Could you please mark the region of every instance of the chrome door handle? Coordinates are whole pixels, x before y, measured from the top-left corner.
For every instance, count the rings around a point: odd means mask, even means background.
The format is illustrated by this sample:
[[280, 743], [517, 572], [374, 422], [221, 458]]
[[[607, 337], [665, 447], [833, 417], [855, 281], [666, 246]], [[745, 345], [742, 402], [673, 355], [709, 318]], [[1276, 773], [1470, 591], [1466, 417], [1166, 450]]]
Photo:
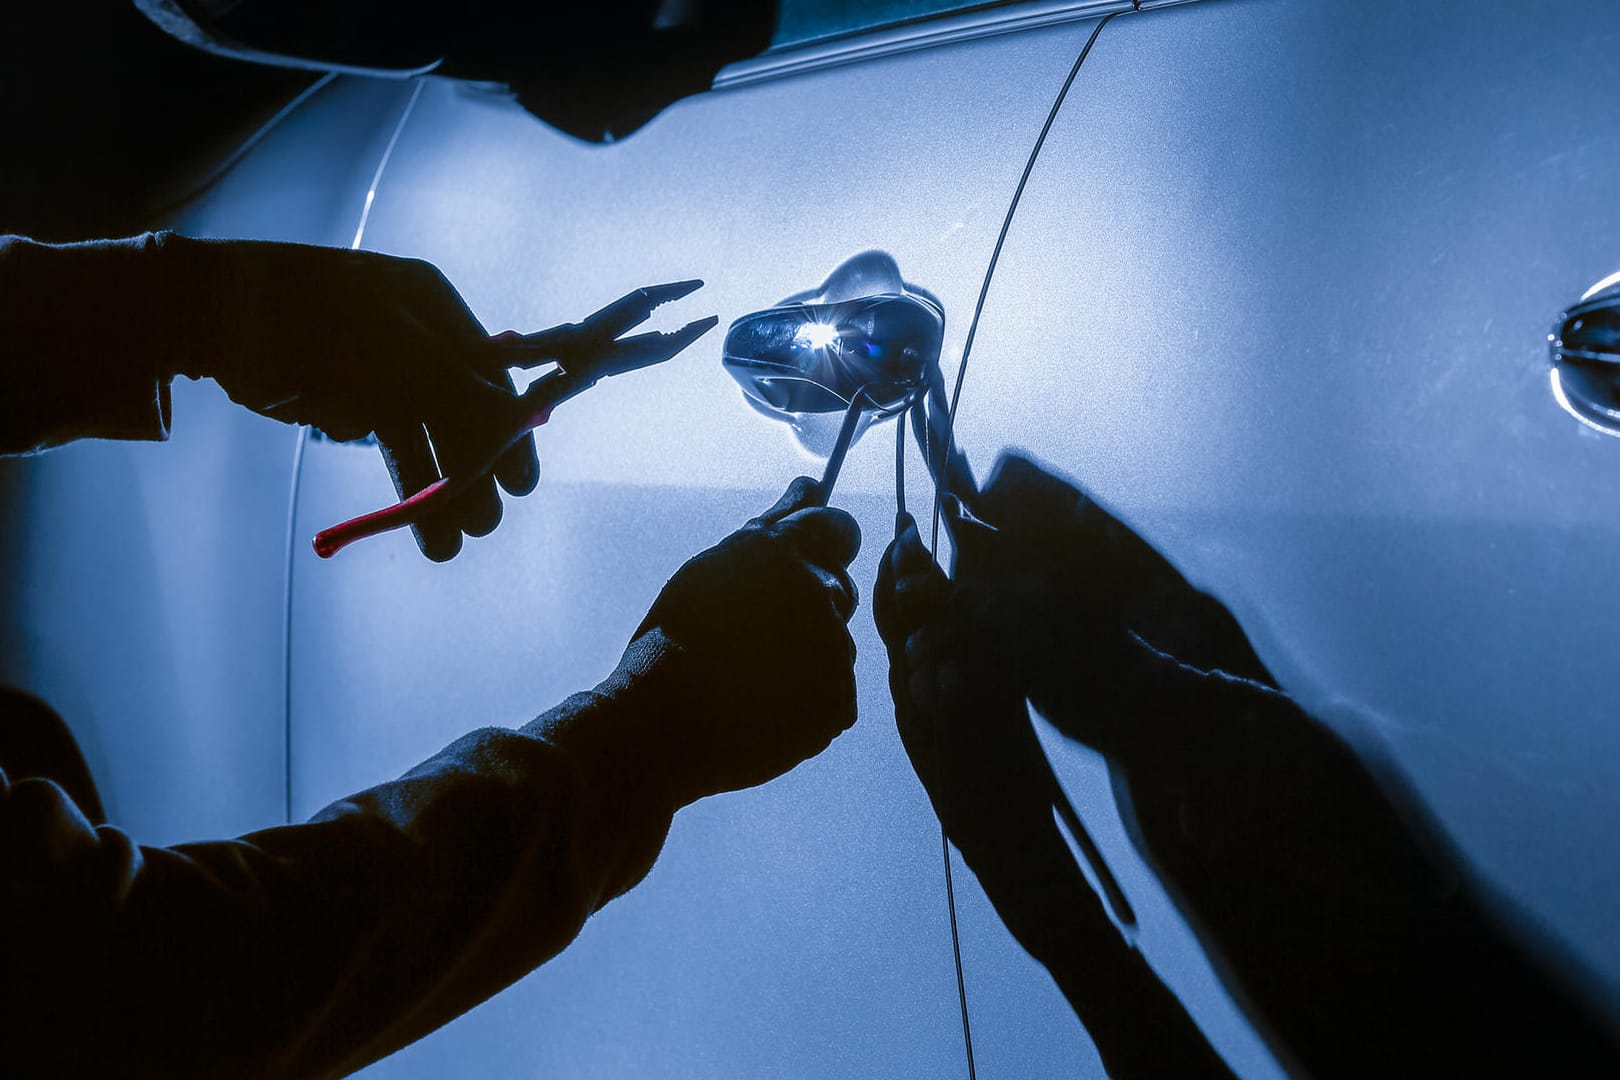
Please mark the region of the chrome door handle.
[[1620, 282], [1588, 296], [1561, 314], [1549, 335], [1552, 391], [1559, 404], [1575, 418], [1607, 434], [1620, 436]]

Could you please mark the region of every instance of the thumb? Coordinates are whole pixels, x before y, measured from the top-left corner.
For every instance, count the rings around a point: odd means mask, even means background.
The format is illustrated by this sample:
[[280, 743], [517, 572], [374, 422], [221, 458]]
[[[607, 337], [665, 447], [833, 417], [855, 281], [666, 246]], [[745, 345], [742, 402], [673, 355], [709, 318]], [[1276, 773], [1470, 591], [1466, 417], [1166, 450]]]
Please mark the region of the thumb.
[[861, 544], [861, 531], [855, 519], [845, 511], [835, 508], [814, 507], [795, 511], [781, 520], [775, 531], [786, 539], [804, 556], [816, 564], [829, 569], [843, 569], [858, 555]]
[[819, 482], [807, 476], [799, 476], [792, 481], [784, 493], [773, 506], [751, 522], [771, 526], [799, 510], [825, 505], [825, 498]]

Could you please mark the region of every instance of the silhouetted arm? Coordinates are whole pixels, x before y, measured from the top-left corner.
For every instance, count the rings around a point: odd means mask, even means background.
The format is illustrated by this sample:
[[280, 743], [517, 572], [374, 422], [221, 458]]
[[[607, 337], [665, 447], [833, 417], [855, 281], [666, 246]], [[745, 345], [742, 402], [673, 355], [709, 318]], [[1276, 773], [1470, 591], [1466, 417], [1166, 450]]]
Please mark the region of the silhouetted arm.
[[654, 861], [676, 809], [706, 796], [765, 783], [819, 752], [855, 720], [853, 649], [846, 624], [854, 609], [854, 591], [844, 569], [859, 549], [858, 527], [844, 512], [819, 506], [815, 482], [801, 477], [776, 505], [683, 566], [666, 584], [612, 675], [590, 693], [576, 695], [519, 730], [475, 730], [398, 779], [336, 802], [307, 822], [213, 843], [141, 848], [116, 827], [93, 827], [53, 781], [0, 777], [0, 1059], [8, 1076], [327, 1076], [356, 1069], [420, 1037], [501, 989], [566, 946], [592, 912], [639, 881]]
[[912, 765], [945, 829], [1014, 938], [1048, 970], [1086, 1028], [1112, 1076], [1230, 1076], [1229, 1070], [1179, 1001], [1107, 915], [1054, 823], [1054, 808], [1064, 797], [1031, 728], [1023, 693], [953, 609], [950, 585], [921, 544], [910, 518], [884, 557], [873, 593], [874, 615], [888, 650], [897, 725]]
[[0, 238], [0, 454], [38, 451], [78, 438], [164, 439], [169, 432], [171, 383], [177, 375], [215, 380], [235, 402], [272, 419], [316, 426], [335, 439], [350, 440], [373, 434], [401, 499], [455, 472], [471, 485], [451, 506], [411, 526], [423, 554], [441, 562], [460, 552], [463, 535], [483, 536], [500, 524], [501, 490], [518, 497], [535, 489], [539, 470], [532, 439], [519, 439], [487, 467], [520, 410], [507, 368], [513, 355], [484, 331], [451, 284], [430, 263], [365, 251], [266, 241], [195, 239], [163, 231], [123, 240], [51, 245], [16, 237]]
[[45, 245], [17, 236], [0, 236], [0, 453], [24, 453], [53, 447], [78, 438], [166, 439], [170, 422], [169, 389], [173, 371], [163, 350], [174, 348], [169, 325], [172, 304], [188, 302], [182, 288], [166, 295], [156, 274], [141, 272], [155, 261], [156, 238], [151, 234], [130, 239], [75, 245]]
[[[1620, 1065], [1620, 1048], [1605, 1023], [1572, 986], [1580, 969], [1546, 942], [1538, 955], [1505, 920], [1503, 901], [1490, 895], [1394, 772], [1365, 748], [1357, 750], [1276, 690], [1215, 672], [1200, 672], [1150, 648], [1140, 667], [1120, 680], [1147, 679], [1129, 725], [1107, 751], [1121, 810], [1134, 841], [1190, 918], [1220, 971], [1278, 1050], [1313, 1075], [1356, 1077], [1397, 1070], [1418, 1074], [1590, 1074]], [[1096, 727], [1055, 710], [1047, 714], [1059, 728]]]
[[335, 803], [304, 824], [265, 830], [231, 841], [160, 848], [138, 846], [116, 827], [91, 828], [56, 785], [36, 779], [0, 785], [0, 824], [5, 860], [5, 1052], [9, 1067], [29, 1063], [18, 1075], [327, 1075], [350, 1071], [405, 1045], [494, 993], [562, 949], [592, 912], [641, 878], [656, 856], [675, 804], [650, 776], [605, 754], [570, 752], [565, 732], [580, 725], [629, 729], [627, 712], [659, 707], [645, 690], [631, 696], [578, 695], [523, 729], [474, 731], [400, 778]]

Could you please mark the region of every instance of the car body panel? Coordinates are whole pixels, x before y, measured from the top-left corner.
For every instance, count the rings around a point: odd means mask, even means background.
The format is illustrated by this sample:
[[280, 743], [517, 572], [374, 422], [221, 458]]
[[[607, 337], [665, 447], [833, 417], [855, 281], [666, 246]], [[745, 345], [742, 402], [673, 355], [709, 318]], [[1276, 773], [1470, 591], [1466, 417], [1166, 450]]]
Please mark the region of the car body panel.
[[[542, 127], [504, 98], [442, 82], [427, 81], [376, 189], [363, 246], [426, 258], [444, 270], [489, 329], [530, 329], [576, 317], [639, 285], [702, 275], [709, 286], [654, 317], [666, 328], [715, 310], [728, 320], [814, 286], [851, 255], [879, 248], [947, 308], [947, 349], [960, 349], [965, 326], [949, 319], [969, 310], [1031, 143], [1092, 24], [1083, 22], [751, 84], [678, 103], [625, 143], [589, 147]], [[681, 812], [658, 865], [643, 885], [597, 914], [570, 950], [497, 1000], [377, 1067], [380, 1074], [415, 1075], [474, 1051], [489, 1068], [598, 1075], [944, 1076], [966, 1072], [937, 825], [892, 728], [882, 648], [864, 612], [856, 620], [862, 722], [824, 755], [765, 788], [706, 801]], [[306, 448], [297, 501], [291, 607], [292, 787], [295, 816], [409, 766], [473, 725], [522, 723], [546, 705], [605, 676], [664, 579], [688, 557], [772, 503], [792, 476], [821, 468], [784, 425], [753, 410], [718, 362], [722, 335], [714, 332], [666, 366], [610, 380], [563, 407], [538, 436], [543, 480], [534, 496], [508, 502], [504, 525], [445, 566], [424, 562], [405, 533], [361, 543], [322, 563], [304, 545], [315, 530], [392, 499], [386, 475], [370, 451], [315, 441]], [[868, 539], [853, 576], [868, 584], [894, 521], [893, 424], [871, 429], [850, 455], [835, 501], [857, 513]], [[1045, 976], [1003, 933], [997, 956], [1061, 1026], [1046, 1042], [1082, 1054], [1086, 1037]], [[926, 501], [928, 488], [914, 461], [912, 499]]]
[[[1603, 680], [1617, 659], [1601, 593], [1614, 569], [1617, 447], [1558, 411], [1546, 387], [1545, 332], [1560, 309], [1620, 265], [1620, 204], [1611, 195], [1620, 129], [1602, 118], [1616, 91], [1620, 11], [1598, 1], [1491, 5], [1206, 0], [1111, 20], [1059, 113], [996, 264], [968, 375], [957, 434], [981, 473], [1004, 447], [1020, 447], [1088, 488], [1239, 614], [1269, 666], [1310, 706], [1405, 773], [1489, 881], [1595, 970], [1599, 986], [1620, 985], [1620, 932], [1606, 915], [1620, 872], [1605, 832], [1620, 806]], [[275, 424], [236, 410], [212, 385], [178, 385], [172, 445], [86, 444], [0, 467], [24, 526], [0, 538], [9, 569], [3, 676], [56, 702], [84, 744], [116, 820], [148, 842], [247, 832], [398, 774], [472, 726], [516, 723], [605, 675], [666, 576], [822, 463], [781, 425], [750, 409], [720, 366], [718, 331], [666, 366], [612, 380], [565, 406], [539, 436], [542, 486], [448, 566], [428, 564], [400, 532], [318, 561], [307, 543], [316, 530], [393, 500], [375, 450], [308, 439]], [[945, 375], [953, 375], [998, 231], [1041, 122], [1095, 20], [1055, 24], [1047, 2], [1017, 32], [832, 55], [735, 71], [619, 145], [587, 146], [544, 128], [497, 94], [447, 83], [335, 80], [275, 129], [176, 221], [186, 232], [361, 246], [435, 261], [492, 331], [569, 321], [638, 285], [703, 275], [710, 285], [654, 319], [667, 328], [711, 311], [728, 320], [814, 286], [851, 255], [878, 248], [945, 306]], [[598, 914], [567, 952], [489, 1003], [374, 1068], [373, 1075], [933, 1076], [966, 1074], [937, 826], [894, 734], [880, 646], [865, 609], [855, 617], [862, 721], [822, 756], [768, 786], [684, 809], [648, 881]], [[986, 1076], [1100, 1075], [1089, 1039], [1043, 971], [1014, 944], [959, 858], [953, 875], [976, 1061]], [[1243, 1076], [1277, 1071], [1120, 829], [1100, 760], [1037, 722], [1050, 758], [1142, 917], [1141, 947]], [[836, 496], [866, 532], [852, 576], [867, 588], [893, 522], [892, 424], [855, 445]], [[912, 452], [906, 498], [927, 508], [932, 491]]]
[[37, 694], [63, 716], [83, 751], [109, 816], [145, 843], [170, 843], [246, 831], [280, 821], [284, 812], [283, 589], [290, 466], [296, 434], [290, 429], [271, 431], [209, 388], [182, 384], [172, 394], [178, 425], [170, 445], [138, 445], [88, 441], [41, 456], [0, 462], [0, 480], [11, 515], [0, 548], [6, 567], [1, 681]]
[[[236, 408], [214, 385], [179, 379], [173, 389], [173, 434], [165, 445], [91, 440], [33, 457], [0, 460], [10, 517], [0, 545], [6, 573], [0, 681], [35, 692], [61, 713], [84, 751], [111, 819], [143, 843], [164, 844], [234, 835], [281, 822], [285, 816], [285, 588], [292, 465], [299, 432]], [[351, 84], [320, 98], [322, 114], [295, 113], [262, 140], [248, 157], [185, 209], [174, 224], [188, 233], [348, 245], [388, 126], [412, 88], [380, 82]]]
[[1617, 566], [1620, 446], [1570, 419], [1548, 393], [1547, 331], [1559, 311], [1620, 265], [1620, 202], [1613, 197], [1620, 128], [1593, 108], [1620, 95], [1620, 9], [1604, 3], [1467, 5], [1217, 0], [1114, 20], [1087, 61], [1085, 77], [1108, 94], [1067, 102], [1036, 165], [994, 278], [962, 399], [957, 435], [981, 469], [1013, 443], [1083, 484], [1238, 614], [1270, 668], [1314, 711], [1404, 773], [1483, 878], [1520, 912], [1524, 931], [1562, 940], [1610, 991], [1620, 983], [1620, 930], [1611, 916], [1620, 868], [1610, 836], [1620, 811], [1620, 736], [1604, 686], [1620, 659], [1607, 592]]

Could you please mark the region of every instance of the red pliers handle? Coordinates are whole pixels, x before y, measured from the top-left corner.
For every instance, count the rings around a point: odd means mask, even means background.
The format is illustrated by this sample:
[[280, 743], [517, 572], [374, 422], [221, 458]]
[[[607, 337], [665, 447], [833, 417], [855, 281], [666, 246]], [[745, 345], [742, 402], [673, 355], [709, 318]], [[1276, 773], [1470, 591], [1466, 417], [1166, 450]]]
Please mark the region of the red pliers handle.
[[445, 476], [398, 503], [346, 521], [317, 533], [312, 544], [318, 557], [327, 558], [357, 540], [417, 523], [439, 512], [476, 483], [514, 443], [548, 421], [557, 405], [593, 386], [601, 378], [655, 365], [672, 358], [718, 323], [718, 317], [702, 318], [670, 333], [650, 332], [622, 339], [618, 335], [646, 320], [658, 305], [689, 295], [703, 284], [699, 279], [637, 289], [581, 321], [526, 335], [498, 334], [497, 345], [512, 357], [509, 366], [531, 368], [543, 363], [556, 363], [556, 368], [537, 379], [519, 398], [513, 421], [484, 461], [466, 472]]

